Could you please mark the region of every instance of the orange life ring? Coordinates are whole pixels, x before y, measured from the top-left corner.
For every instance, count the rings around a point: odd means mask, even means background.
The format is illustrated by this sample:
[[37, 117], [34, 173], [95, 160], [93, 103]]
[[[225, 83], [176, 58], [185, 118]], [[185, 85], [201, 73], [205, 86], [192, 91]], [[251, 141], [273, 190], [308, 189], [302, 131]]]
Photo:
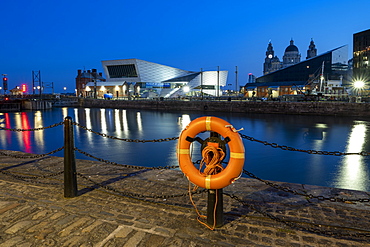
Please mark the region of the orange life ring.
[[[245, 155], [244, 146], [240, 136], [232, 125], [222, 119], [215, 117], [205, 116], [207, 117], [201, 117], [194, 120], [183, 130], [179, 138], [177, 149], [177, 155], [180, 167], [180, 168], [185, 175], [191, 182], [200, 187], [208, 189], [220, 189], [229, 185], [240, 177], [244, 164]], [[198, 169], [194, 165], [190, 156], [190, 149], [191, 139], [195, 138], [198, 133], [209, 131], [216, 132], [224, 138], [228, 137], [231, 140], [228, 142], [230, 153], [229, 158], [229, 162], [225, 169], [219, 173], [214, 175], [209, 175], [201, 174]]]

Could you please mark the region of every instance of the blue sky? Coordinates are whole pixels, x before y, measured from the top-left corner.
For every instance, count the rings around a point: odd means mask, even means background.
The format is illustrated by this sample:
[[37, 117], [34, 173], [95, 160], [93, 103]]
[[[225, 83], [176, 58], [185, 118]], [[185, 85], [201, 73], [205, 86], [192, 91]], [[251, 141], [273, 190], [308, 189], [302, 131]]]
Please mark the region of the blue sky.
[[32, 86], [32, 71], [41, 71], [41, 79], [45, 82], [54, 82], [55, 92], [62, 92], [65, 86], [69, 92], [74, 92], [77, 70], [95, 68], [102, 72], [101, 60], [136, 58], [192, 71], [207, 70], [217, 70], [218, 65], [221, 69], [229, 71], [228, 84], [235, 84], [235, 66], [238, 66], [238, 84], [246, 84], [249, 72], [261, 77], [267, 44], [271, 40], [276, 54], [281, 59], [292, 37], [304, 59], [309, 43], [313, 38], [319, 54], [346, 44], [349, 48], [349, 58], [352, 57], [352, 40], [353, 34], [370, 28], [370, 7], [369, 0], [346, 0], [268, 1], [230, 0], [226, 1], [214, 0], [179, 1], [175, 0], [152, 1], [144, 0], [108, 0], [104, 1], [88, 0], [66, 0], [62, 1], [48, 0], [14, 0], [1, 2], [0, 74], [8, 74], [9, 89], [24, 83]]

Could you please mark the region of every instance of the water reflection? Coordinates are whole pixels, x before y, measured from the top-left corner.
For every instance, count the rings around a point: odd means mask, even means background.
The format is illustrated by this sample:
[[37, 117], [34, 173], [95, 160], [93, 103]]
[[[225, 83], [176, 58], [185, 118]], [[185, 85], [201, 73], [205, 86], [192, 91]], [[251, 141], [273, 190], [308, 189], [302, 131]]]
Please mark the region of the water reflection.
[[118, 120], [122, 121], [122, 126], [125, 133], [129, 132], [128, 131], [128, 123], [126, 114], [126, 110], [122, 110], [122, 117]]
[[142, 121], [141, 114], [140, 112], [135, 113], [137, 114], [137, 120], [136, 118], [138, 126], [138, 131], [140, 134], [141, 137], [143, 133]]
[[[368, 174], [368, 169], [366, 169], [365, 157], [360, 155], [346, 155], [342, 160], [342, 165], [340, 168], [337, 180], [336, 185], [340, 187], [345, 187], [356, 188], [359, 190], [367, 190]], [[345, 151], [349, 153], [358, 153], [364, 150], [368, 127], [367, 122], [359, 121], [355, 121], [350, 134], [348, 140]]]
[[[107, 131], [107, 122], [105, 114], [106, 114], [105, 109], [100, 109], [101, 117], [100, 116], [101, 122], [100, 120], [101, 127], [101, 131], [104, 133], [108, 132]], [[91, 119], [90, 119], [86, 121], [91, 121]]]
[[193, 120], [191, 120], [189, 115], [187, 114], [183, 114], [182, 116], [178, 118], [178, 123], [182, 130], [186, 128], [186, 126]]
[[[366, 119], [358, 119], [318, 116], [296, 116], [282, 115], [214, 113], [211, 115], [222, 118], [231, 123], [238, 129], [244, 127], [242, 133], [257, 139], [301, 149], [308, 150], [338, 151], [351, 152], [370, 151], [370, 142], [366, 142], [370, 122]], [[118, 109], [58, 108], [50, 110], [18, 113], [0, 113], [0, 125], [9, 128], [37, 128], [47, 126], [61, 121], [67, 116], [71, 116], [74, 121], [92, 130], [121, 138], [136, 139], [156, 139], [179, 136], [182, 130], [194, 119], [204, 115], [199, 113], [165, 112]], [[369, 171], [370, 163], [369, 158], [362, 156], [344, 156], [310, 155], [306, 153], [284, 151], [243, 139], [246, 152], [245, 168], [263, 179], [346, 188], [370, 191]], [[176, 150], [177, 141], [154, 143], [130, 143], [117, 140], [108, 139], [75, 126], [75, 141], [76, 147], [93, 155], [100, 158], [123, 164], [150, 166], [177, 165]], [[45, 153], [63, 146], [63, 125], [58, 127], [35, 132], [20, 132], [0, 131], [0, 149], [17, 150], [34, 153]], [[194, 147], [194, 160], [199, 159], [199, 147]], [[76, 158], [90, 159], [83, 155], [76, 152]], [[54, 155], [64, 156], [62, 152]]]
[[119, 115], [120, 117], [120, 111], [119, 109], [115, 109], [115, 118], [114, 116], [115, 121], [116, 133], [119, 137], [121, 135], [122, 131], [121, 123], [120, 119]]
[[[13, 132], [9, 131], [2, 131], [0, 136], [1, 140], [1, 144], [6, 147], [10, 145], [14, 144], [21, 148], [23, 151], [31, 153], [33, 152], [32, 145], [33, 147], [33, 132], [27, 131], [17, 131]], [[1, 115], [4, 117], [1, 123], [5, 128], [18, 129], [30, 129], [31, 127], [29, 118], [27, 114], [23, 112], [19, 113], [15, 113], [13, 116], [11, 113], [5, 113]]]
[[68, 108], [67, 107], [63, 107], [62, 110], [63, 119], [67, 117], [68, 115]]

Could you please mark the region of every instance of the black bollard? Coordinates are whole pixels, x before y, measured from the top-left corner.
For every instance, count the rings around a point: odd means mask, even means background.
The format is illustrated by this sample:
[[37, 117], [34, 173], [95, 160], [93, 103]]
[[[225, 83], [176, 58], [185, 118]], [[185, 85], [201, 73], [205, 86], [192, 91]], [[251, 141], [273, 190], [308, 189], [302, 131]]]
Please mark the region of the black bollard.
[[74, 138], [72, 121], [71, 117], [67, 116], [64, 121], [64, 197], [68, 198], [72, 198], [77, 196], [77, 188], [76, 167], [75, 155], [74, 144]]
[[[222, 189], [209, 189], [208, 192], [207, 214], [207, 224], [208, 226], [217, 228], [218, 227], [222, 227], [224, 222], [223, 207], [223, 196]], [[220, 139], [220, 135], [216, 132], [210, 132], [210, 138], [215, 138]]]
[[218, 227], [222, 227], [224, 222], [223, 207], [223, 194], [222, 189], [218, 189], [212, 190], [211, 188], [208, 192], [207, 214], [207, 224], [208, 226], [217, 228]]

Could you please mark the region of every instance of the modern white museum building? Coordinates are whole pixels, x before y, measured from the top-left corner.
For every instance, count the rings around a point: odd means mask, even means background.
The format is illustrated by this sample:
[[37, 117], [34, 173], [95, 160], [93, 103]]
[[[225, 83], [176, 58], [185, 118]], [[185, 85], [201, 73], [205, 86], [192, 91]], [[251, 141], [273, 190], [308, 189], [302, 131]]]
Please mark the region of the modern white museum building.
[[181, 97], [189, 95], [194, 96], [206, 95], [213, 96], [221, 96], [221, 87], [225, 86], [227, 81], [228, 71], [223, 70], [207, 71], [188, 71], [160, 64], [137, 59], [122, 59], [118, 60], [108, 60], [102, 61], [103, 70], [106, 77], [105, 81], [99, 80], [99, 78], [95, 78], [83, 85], [84, 91], [84, 96], [93, 96], [95, 92], [98, 97], [104, 97], [105, 94], [115, 98], [131, 96], [139, 97], [161, 97], [166, 98]]

